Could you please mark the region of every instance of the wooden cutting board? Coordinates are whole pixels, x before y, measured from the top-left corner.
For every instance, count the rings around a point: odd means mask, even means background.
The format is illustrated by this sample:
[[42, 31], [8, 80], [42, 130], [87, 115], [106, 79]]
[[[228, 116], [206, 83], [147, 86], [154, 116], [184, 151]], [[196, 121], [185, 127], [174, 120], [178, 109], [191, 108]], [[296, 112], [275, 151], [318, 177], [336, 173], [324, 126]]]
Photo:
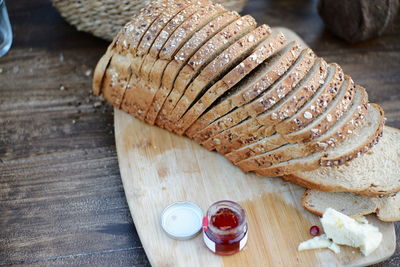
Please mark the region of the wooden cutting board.
[[[121, 176], [130, 211], [143, 246], [152, 266], [298, 266], [365, 266], [385, 260], [395, 252], [396, 240], [393, 223], [380, 222], [374, 215], [368, 216], [368, 220], [379, 228], [383, 234], [383, 242], [377, 250], [366, 258], [357, 249], [341, 246], [341, 254], [335, 254], [327, 249], [298, 252], [297, 247], [299, 243], [310, 238], [309, 229], [312, 225], [320, 225], [318, 217], [304, 210], [300, 202], [304, 189], [276, 178], [261, 178], [249, 173], [244, 173], [219, 154], [209, 151], [187, 138], [176, 135], [154, 126], [150, 126], [115, 108], [114, 113], [116, 143]], [[185, 241], [173, 240], [164, 233], [160, 225], [160, 214], [167, 205], [176, 201], [190, 201], [199, 205], [204, 213], [211, 204], [222, 199], [229, 199], [240, 203], [246, 211], [249, 227], [249, 236], [248, 243], [244, 250], [232, 256], [222, 257], [214, 255], [206, 248], [200, 235], [193, 239]], [[286, 29], [283, 29], [288, 37], [299, 39], [296, 35]]]

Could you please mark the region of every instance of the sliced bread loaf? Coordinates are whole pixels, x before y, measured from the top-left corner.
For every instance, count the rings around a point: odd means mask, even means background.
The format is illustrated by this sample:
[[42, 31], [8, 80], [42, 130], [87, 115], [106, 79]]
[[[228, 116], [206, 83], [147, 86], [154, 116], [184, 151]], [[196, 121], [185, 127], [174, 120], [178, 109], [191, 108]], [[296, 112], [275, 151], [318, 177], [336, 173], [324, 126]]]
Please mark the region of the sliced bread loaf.
[[303, 195], [302, 200], [302, 206], [309, 211], [319, 216], [321, 216], [327, 208], [332, 208], [352, 217], [356, 217], [373, 213], [375, 213], [380, 220], [387, 222], [400, 221], [400, 193], [396, 193], [378, 197], [366, 197], [354, 193], [342, 192], [332, 193], [315, 190], [306, 190]]
[[382, 130], [384, 122], [383, 111], [380, 106], [375, 104], [370, 106], [366, 120], [363, 126], [356, 132], [351, 135], [344, 141], [335, 147], [326, 151], [315, 153], [309, 156], [293, 159], [279, 163], [267, 168], [263, 168], [255, 170], [258, 175], [267, 176], [282, 176], [302, 171], [309, 171], [319, 169], [325, 169], [319, 167], [330, 166], [339, 166], [367, 152], [369, 148], [375, 145], [382, 134]]
[[274, 56], [268, 59], [238, 84], [226, 94], [219, 98], [215, 104], [208, 108], [208, 110], [191, 125], [191, 127], [184, 133], [199, 143], [203, 142], [212, 136], [240, 122], [242, 120], [235, 121], [230, 117], [225, 115], [231, 112], [235, 112], [238, 107], [246, 103], [245, 101], [238, 101], [245, 92], [250, 91], [256, 91], [260, 94], [276, 81], [282, 75], [283, 75], [296, 60], [300, 54], [301, 50], [299, 46], [295, 42], [291, 42], [282, 48], [282, 46], [270, 46], [274, 51]]

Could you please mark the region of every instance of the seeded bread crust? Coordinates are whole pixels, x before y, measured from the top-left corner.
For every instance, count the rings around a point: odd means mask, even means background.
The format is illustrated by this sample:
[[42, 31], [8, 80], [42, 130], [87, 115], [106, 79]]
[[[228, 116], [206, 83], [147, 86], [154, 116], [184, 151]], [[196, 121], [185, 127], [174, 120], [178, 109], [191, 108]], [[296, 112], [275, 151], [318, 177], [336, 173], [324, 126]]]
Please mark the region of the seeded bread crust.
[[[298, 84], [296, 89], [292, 91], [292, 95], [289, 95], [285, 101], [283, 101], [270, 110], [267, 118], [260, 116], [256, 117], [260, 124], [265, 125], [274, 125], [278, 122], [283, 120], [286, 118], [291, 116], [297, 112], [313, 95], [320, 85], [319, 81], [327, 76], [327, 64], [323, 59], [319, 58], [316, 61], [312, 69], [302, 81]], [[263, 153], [276, 148], [286, 143], [286, 141], [279, 134], [275, 134], [280, 136], [276, 138], [266, 137], [254, 143], [246, 145], [225, 155], [228, 159], [234, 163], [252, 156]], [[272, 119], [275, 118], [272, 122], [268, 117]]]
[[176, 131], [181, 134], [209, 107], [220, 97], [229, 90], [248, 74], [261, 64], [261, 63], [272, 55], [273, 51], [270, 47], [272, 45], [277, 46], [279, 42], [282, 46], [285, 42], [285, 38], [281, 32], [271, 35], [265, 40], [246, 58], [210, 88], [206, 92], [185, 114], [176, 124]]
[[243, 16], [238, 20], [230, 24], [214, 36], [195, 53], [181, 70], [175, 80], [174, 84], [156, 119], [156, 124], [162, 127], [169, 122], [168, 117], [192, 80], [195, 79], [204, 67], [229, 46], [240, 38], [256, 28], [256, 21], [250, 16]]
[[354, 193], [342, 192], [332, 193], [326, 192], [322, 192], [315, 190], [306, 190], [303, 195], [301, 201], [304, 208], [314, 214], [321, 216], [328, 207], [331, 207], [349, 216], [354, 217], [375, 213], [380, 220], [387, 222], [400, 221], [400, 193], [395, 193], [378, 197], [366, 197]]
[[321, 135], [320, 137], [309, 142], [297, 144], [288, 144], [262, 154], [247, 158], [235, 164], [244, 171], [252, 171], [261, 168], [266, 168], [277, 163], [297, 158], [305, 157], [317, 152], [324, 151], [328, 149], [332, 149], [352, 132], [358, 129], [363, 123], [367, 113], [367, 104], [368, 100], [367, 95], [364, 91], [362, 95], [349, 111], [349, 116], [344, 120], [337, 123], [342, 125], [336, 127], [335, 132], [328, 131], [327, 134]]
[[[142, 61], [142, 57], [135, 57], [132, 63], [132, 68], [134, 73], [141, 73], [132, 78], [132, 82], [130, 84], [130, 90], [127, 90], [125, 94], [123, 104], [130, 107], [130, 114], [136, 113], [137, 118], [144, 119], [151, 104], [154, 95], [158, 88], [151, 83], [147, 82], [150, 73], [153, 68], [156, 61], [156, 58], [149, 54], [144, 57], [144, 62]], [[185, 43], [188, 39], [192, 37], [195, 32], [203, 27], [205, 23], [207, 23], [220, 14], [226, 11], [219, 5], [211, 5], [207, 6], [193, 6], [198, 10], [179, 25], [175, 21], [171, 20], [171, 24], [178, 26], [175, 30], [171, 35], [171, 38], [176, 38], [175, 34], [179, 31], [180, 35], [181, 43], [175, 42], [170, 42], [170, 38], [165, 40], [166, 41], [159, 55], [164, 51], [164, 57], [168, 56], [168, 59], [159, 59], [158, 62], [162, 62], [161, 68], [153, 70], [162, 76], [163, 70], [170, 59]], [[166, 26], [170, 30], [174, 29], [168, 25]], [[155, 81], [158, 79], [153, 76], [151, 78]], [[155, 67], [160, 66], [158, 63]], [[126, 107], [123, 108], [125, 111]]]
[[312, 99], [304, 106], [293, 116], [279, 123], [276, 127], [276, 131], [282, 135], [286, 135], [292, 132], [297, 131], [303, 128], [311, 122], [322, 113], [326, 110], [326, 108], [331, 101], [335, 98], [344, 79], [344, 75], [342, 70], [340, 66], [334, 63], [328, 65], [334, 69], [333, 75], [328, 75], [324, 82], [321, 79], [321, 87], [316, 93]]
[[[380, 114], [380, 121], [376, 123], [375, 131], [366, 137], [366, 140], [358, 145], [358, 146], [347, 153], [343, 153], [332, 157], [329, 154], [333, 149], [329, 151], [315, 153], [305, 158], [299, 158], [272, 165], [271, 167], [254, 170], [258, 176], [286, 176], [285, 180], [291, 177], [287, 175], [297, 172], [306, 171], [311, 171], [322, 167], [337, 166], [342, 165], [366, 152], [379, 141], [379, 139], [382, 135], [384, 122], [383, 111], [380, 106], [375, 104], [370, 107], [377, 109]], [[294, 181], [294, 183], [299, 184], [298, 180]], [[317, 188], [306, 187], [313, 189], [319, 189]]]
[[167, 117], [172, 122], [171, 127], [176, 133], [182, 134], [184, 132], [178, 127], [180, 127], [179, 123], [175, 123], [184, 115], [186, 111], [195, 100], [217, 80], [232, 68], [234, 69], [242, 60], [250, 55], [258, 45], [266, 39], [270, 35], [271, 31], [270, 27], [264, 24], [258, 27], [234, 43], [226, 49], [208, 64], [193, 81], [187, 88], [182, 96], [177, 103], [171, 114]]
[[291, 143], [300, 142], [308, 142], [316, 138], [327, 131], [330, 127], [336, 123], [350, 107], [353, 99], [355, 90], [354, 83], [350, 77], [346, 75], [345, 81], [342, 85], [340, 91], [334, 100], [327, 107], [325, 111], [313, 121], [303, 129], [296, 131], [284, 136], [285, 139]]
[[[260, 78], [255, 80], [253, 83], [239, 87], [237, 92], [227, 98], [202, 115], [185, 133], [190, 136], [197, 142], [208, 148], [206, 141], [210, 138], [227, 129], [232, 127], [245, 119], [247, 114], [244, 111], [246, 110], [237, 107], [234, 103], [233, 99], [240, 97], [244, 92], [253, 90], [253, 88], [258, 88], [259, 94], [268, 89], [273, 83], [279, 79], [296, 60], [300, 54], [301, 51], [299, 47], [295, 42], [291, 42], [283, 49], [282, 54], [276, 55], [277, 59], [272, 61], [274, 62], [273, 66], [269, 67], [269, 61], [262, 67], [268, 69]], [[210, 149], [213, 148], [212, 143], [210, 143]], [[243, 105], [245, 102], [239, 104]]]
[[146, 123], [154, 124], [157, 116], [165, 100], [172, 89], [175, 79], [184, 65], [186, 65], [191, 56], [211, 38], [230, 23], [240, 17], [236, 12], [228, 12], [222, 14], [213, 20], [199, 31], [195, 33], [192, 37], [177, 53], [172, 61], [160, 59], [156, 62], [150, 75], [150, 80], [157, 81], [154, 85], [158, 89], [153, 99], [153, 101], [146, 116]]
[[[233, 127], [222, 132], [214, 137], [210, 138], [207, 143], [208, 147], [212, 142], [216, 143], [213, 145], [219, 153], [225, 154], [230, 152], [243, 146], [261, 139], [264, 137], [271, 135], [275, 132], [273, 125], [261, 125], [257, 119], [257, 116], [263, 116], [259, 113], [266, 111], [272, 107], [291, 91], [295, 88], [298, 83], [304, 78], [314, 63], [315, 59], [315, 54], [308, 48], [303, 50], [299, 58], [298, 59], [281, 79], [259, 97], [242, 107], [247, 119], [241, 123]], [[267, 133], [270, 135], [265, 135]]]

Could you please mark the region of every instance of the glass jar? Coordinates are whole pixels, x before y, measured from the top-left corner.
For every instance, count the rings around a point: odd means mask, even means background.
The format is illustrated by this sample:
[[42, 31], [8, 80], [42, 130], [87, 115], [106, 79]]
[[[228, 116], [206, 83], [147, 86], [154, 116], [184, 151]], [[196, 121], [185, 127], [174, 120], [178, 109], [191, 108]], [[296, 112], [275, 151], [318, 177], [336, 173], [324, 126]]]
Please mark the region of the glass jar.
[[1, 57], [8, 52], [11, 46], [12, 42], [12, 31], [7, 11], [4, 0], [0, 0], [0, 57]]
[[210, 206], [203, 220], [203, 238], [206, 245], [213, 253], [220, 255], [229, 255], [234, 254], [243, 249], [247, 242], [248, 230], [245, 213], [244, 209], [237, 203], [229, 200], [223, 200], [215, 203]]

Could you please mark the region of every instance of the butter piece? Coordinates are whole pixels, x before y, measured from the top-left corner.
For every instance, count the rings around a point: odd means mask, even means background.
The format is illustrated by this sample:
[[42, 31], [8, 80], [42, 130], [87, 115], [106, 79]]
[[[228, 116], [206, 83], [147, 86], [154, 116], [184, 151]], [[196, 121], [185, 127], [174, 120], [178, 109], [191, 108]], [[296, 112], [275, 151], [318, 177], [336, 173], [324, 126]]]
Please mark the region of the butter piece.
[[359, 247], [362, 253], [366, 256], [371, 253], [378, 247], [382, 240], [382, 234], [380, 233], [378, 228], [372, 225], [365, 222], [361, 223], [352, 218], [337, 211], [329, 207], [324, 213], [321, 219], [322, 224], [327, 237], [337, 244], [346, 245], [354, 247]]

